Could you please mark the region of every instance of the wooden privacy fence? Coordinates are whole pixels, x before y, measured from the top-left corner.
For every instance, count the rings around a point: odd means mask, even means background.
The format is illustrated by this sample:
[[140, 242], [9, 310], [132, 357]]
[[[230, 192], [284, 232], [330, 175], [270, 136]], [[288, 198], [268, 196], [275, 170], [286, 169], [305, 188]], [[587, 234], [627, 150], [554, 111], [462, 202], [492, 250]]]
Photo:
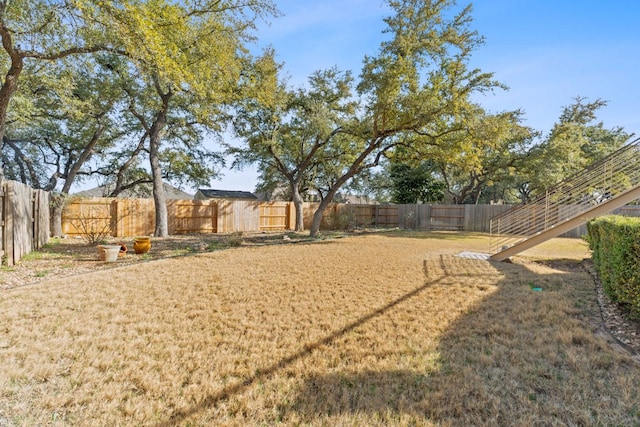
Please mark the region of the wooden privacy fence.
[[[512, 207], [508, 205], [366, 205], [332, 204], [324, 213], [321, 229], [346, 229], [358, 227], [396, 227], [405, 229], [489, 232], [490, 218]], [[292, 202], [264, 202], [225, 199], [221, 200], [171, 200], [167, 201], [169, 234], [252, 232], [293, 230], [295, 226], [295, 210]], [[153, 234], [155, 226], [153, 199], [77, 198], [69, 201], [63, 212], [63, 233], [72, 236], [94, 231], [107, 230], [106, 236], [125, 237]], [[304, 203], [304, 227], [309, 230], [317, 203]], [[640, 216], [640, 206], [626, 206], [615, 213]], [[578, 238], [587, 232], [583, 226], [564, 235]], [[560, 207], [558, 214], [563, 215]]]
[[[509, 209], [509, 205], [427, 205], [423, 204], [399, 205], [362, 205], [334, 204], [324, 215], [327, 224], [330, 228], [377, 227], [396, 227], [404, 229], [467, 231], [489, 232], [490, 217]], [[315, 209], [316, 204], [306, 204], [306, 211]]]
[[7, 265], [11, 266], [18, 262], [22, 257], [32, 251], [40, 248], [48, 242], [50, 231], [49, 202], [50, 193], [42, 190], [35, 190], [28, 186], [14, 181], [3, 181], [0, 187], [0, 254]]
[[[294, 217], [292, 202], [268, 202], [233, 200], [167, 200], [169, 234], [218, 233], [283, 230], [292, 229], [294, 225], [288, 221]], [[62, 230], [65, 235], [74, 236], [102, 234], [106, 236], [121, 237], [152, 235], [155, 229], [155, 209], [153, 199], [85, 198], [71, 198], [65, 207], [62, 218]]]

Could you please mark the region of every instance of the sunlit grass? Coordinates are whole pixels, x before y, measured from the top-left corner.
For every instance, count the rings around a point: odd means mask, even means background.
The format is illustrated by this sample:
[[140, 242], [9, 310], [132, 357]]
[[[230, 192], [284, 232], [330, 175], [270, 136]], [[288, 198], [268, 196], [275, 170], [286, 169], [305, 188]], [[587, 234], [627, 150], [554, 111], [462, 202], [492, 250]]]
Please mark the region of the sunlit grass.
[[[640, 423], [637, 401], [640, 378], [639, 367], [596, 335], [586, 316], [594, 302], [594, 286], [587, 272], [562, 272], [520, 258], [514, 265], [456, 258], [458, 251], [479, 251], [487, 245], [488, 236], [436, 233], [403, 235], [386, 233], [305, 244], [239, 248], [134, 265], [13, 290], [0, 295], [2, 326], [0, 333], [0, 416], [18, 425], [221, 425], [244, 426], [279, 425], [343, 426], [468, 425], [635, 425]], [[549, 247], [564, 254], [585, 251], [575, 238]], [[532, 284], [544, 289], [532, 291]]]

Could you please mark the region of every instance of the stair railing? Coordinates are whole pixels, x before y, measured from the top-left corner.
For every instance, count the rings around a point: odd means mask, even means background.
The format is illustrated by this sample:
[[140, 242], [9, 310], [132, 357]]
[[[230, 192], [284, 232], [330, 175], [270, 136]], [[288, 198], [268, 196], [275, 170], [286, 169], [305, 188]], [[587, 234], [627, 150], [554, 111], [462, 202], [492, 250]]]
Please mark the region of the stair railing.
[[516, 206], [491, 219], [490, 229], [491, 235], [491, 252], [495, 253], [518, 242], [549, 229], [590, 209], [595, 205], [616, 197], [640, 184], [640, 137], [608, 156], [566, 179], [528, 203]]

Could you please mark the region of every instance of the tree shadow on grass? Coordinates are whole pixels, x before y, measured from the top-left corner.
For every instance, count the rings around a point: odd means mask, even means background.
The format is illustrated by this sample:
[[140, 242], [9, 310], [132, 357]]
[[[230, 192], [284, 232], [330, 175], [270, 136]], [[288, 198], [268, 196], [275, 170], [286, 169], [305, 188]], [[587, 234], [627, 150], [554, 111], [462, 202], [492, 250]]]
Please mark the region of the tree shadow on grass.
[[291, 404], [291, 409], [301, 415], [304, 422], [310, 422], [316, 419], [319, 415], [328, 416], [366, 413], [370, 414], [389, 413], [399, 414], [406, 413], [424, 413], [419, 409], [423, 402], [425, 390], [429, 381], [428, 375], [408, 370], [398, 370], [396, 371], [368, 371], [353, 373], [339, 373], [315, 376], [306, 379], [303, 386], [298, 390], [297, 399]]
[[[631, 359], [596, 334], [588, 312], [596, 310], [592, 283], [584, 271], [569, 268], [561, 272], [547, 270], [541, 275], [533, 273], [521, 265], [486, 262], [504, 277], [497, 283], [497, 290], [479, 301], [451, 324], [437, 342], [438, 366], [435, 370], [397, 370], [333, 373], [306, 379], [291, 407], [306, 424], [333, 416], [364, 416], [380, 425], [430, 424], [459, 425], [640, 425], [640, 408], [637, 403], [637, 391], [640, 386], [640, 372]], [[481, 263], [453, 258], [442, 257], [425, 262], [425, 274], [431, 286], [451, 286], [452, 291], [461, 284], [470, 288], [486, 269]], [[544, 282], [543, 291], [534, 291], [529, 284]], [[446, 279], [455, 278], [463, 269], [473, 274], [458, 275], [454, 282]]]
[[[436, 351], [439, 356], [438, 368], [434, 370], [369, 371], [352, 373], [336, 373], [308, 378], [300, 389], [292, 409], [307, 423], [337, 415], [362, 416], [396, 425], [412, 424], [477, 425], [640, 425], [639, 395], [640, 371], [633, 361], [596, 334], [587, 312], [594, 309], [593, 284], [583, 270], [567, 269], [561, 272], [546, 270], [536, 276], [523, 265], [488, 263], [503, 277], [497, 284], [497, 291], [482, 299], [454, 321], [440, 338]], [[472, 286], [485, 269], [481, 264], [453, 258], [442, 257], [425, 263], [425, 274], [431, 286]], [[542, 291], [534, 291], [531, 286], [532, 281], [545, 283]], [[457, 285], [445, 279], [455, 277]]]
[[[312, 344], [307, 344], [299, 351], [256, 371], [254, 375], [205, 398], [199, 404], [176, 411], [163, 425], [176, 425], [265, 380], [322, 347], [328, 348], [366, 323], [377, 320], [417, 298], [429, 300], [438, 288], [440, 297], [462, 298], [459, 304], [464, 305], [465, 294], [480, 293], [475, 303], [465, 308], [437, 339], [437, 348], [427, 349], [438, 356], [437, 368], [388, 370], [334, 371], [323, 375], [313, 374], [304, 379], [292, 402], [282, 408], [282, 416], [310, 423], [333, 416], [362, 416], [396, 425], [432, 423], [450, 425], [635, 425], [640, 424], [640, 417], [633, 391], [640, 387], [640, 373], [629, 359], [609, 348], [605, 341], [595, 336], [583, 316], [585, 309], [580, 304], [591, 304], [593, 286], [583, 272], [544, 272], [545, 286], [543, 292], [534, 292], [529, 285], [537, 276], [524, 266], [442, 256], [424, 260], [425, 283]], [[434, 313], [424, 312], [426, 318]]]
[[489, 238], [489, 233], [467, 231], [463, 232], [459, 231], [435, 230], [423, 229], [425, 230], [402, 230], [374, 231], [370, 233], [392, 238], [432, 239], [451, 241], [461, 241], [476, 238]]

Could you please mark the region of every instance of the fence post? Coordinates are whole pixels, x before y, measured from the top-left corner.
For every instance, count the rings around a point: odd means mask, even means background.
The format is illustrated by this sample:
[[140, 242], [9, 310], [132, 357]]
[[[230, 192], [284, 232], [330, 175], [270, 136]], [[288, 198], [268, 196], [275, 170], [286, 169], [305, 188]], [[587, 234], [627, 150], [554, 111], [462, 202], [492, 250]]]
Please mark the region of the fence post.
[[10, 183], [7, 183], [5, 193], [5, 246], [4, 244], [7, 266], [13, 266], [14, 264], [14, 224], [14, 212], [15, 200], [13, 188]]
[[[287, 220], [286, 218], [287, 229], [291, 230], [295, 230], [296, 226], [296, 217], [295, 206], [293, 202], [287, 202], [288, 205], [287, 210]], [[300, 208], [304, 209], [304, 203]]]
[[5, 182], [0, 178], [0, 264], [2, 264], [1, 260], [5, 253], [6, 247], [5, 232], [6, 228], [5, 221], [5, 208], [7, 204], [5, 202]]
[[121, 232], [120, 227], [121, 229], [119, 214], [119, 203], [116, 197], [111, 204], [111, 228], [113, 231], [113, 237], [119, 237]]
[[[462, 231], [467, 231], [467, 230], [472, 227], [469, 227], [469, 223], [471, 216], [471, 206], [477, 206], [475, 205], [471, 205], [465, 204], [464, 207], [464, 216], [463, 220]], [[476, 231], [474, 230], [468, 230], [471, 231]], [[475, 225], [475, 220], [474, 223]]]

